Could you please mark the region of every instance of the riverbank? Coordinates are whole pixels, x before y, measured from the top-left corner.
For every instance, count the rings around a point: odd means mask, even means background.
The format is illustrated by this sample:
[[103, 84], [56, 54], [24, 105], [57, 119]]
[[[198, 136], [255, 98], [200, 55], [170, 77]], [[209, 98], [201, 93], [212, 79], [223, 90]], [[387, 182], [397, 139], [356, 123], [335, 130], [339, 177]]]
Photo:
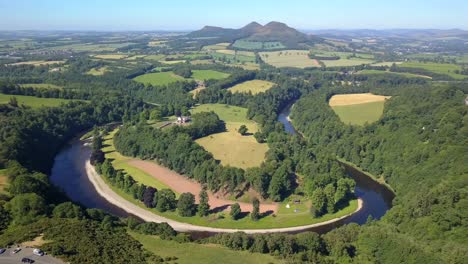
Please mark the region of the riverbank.
[[240, 231], [251, 234], [256, 233], [292, 232], [296, 232], [308, 230], [317, 227], [328, 225], [332, 223], [340, 221], [347, 218], [360, 211], [363, 207], [363, 203], [361, 199], [357, 199], [357, 207], [355, 211], [342, 216], [318, 223], [307, 225], [281, 228], [259, 229], [243, 229], [221, 228], [202, 226], [179, 222], [156, 214], [133, 203], [122, 197], [109, 187], [101, 176], [95, 171], [94, 166], [92, 166], [88, 159], [86, 163], [86, 174], [92, 184], [98, 193], [107, 201], [129, 213], [149, 222], [156, 222], [158, 223], [165, 222], [172, 226], [175, 230], [183, 232], [197, 231], [198, 232], [226, 232], [231, 233]]

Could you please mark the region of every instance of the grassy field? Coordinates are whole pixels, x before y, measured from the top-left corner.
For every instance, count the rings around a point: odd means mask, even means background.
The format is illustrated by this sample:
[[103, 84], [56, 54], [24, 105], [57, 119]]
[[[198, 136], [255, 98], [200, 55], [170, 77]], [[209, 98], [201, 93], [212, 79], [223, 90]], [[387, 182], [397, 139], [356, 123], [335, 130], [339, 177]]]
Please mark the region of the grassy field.
[[173, 74], [175, 73], [169, 72], [159, 72], [157, 73], [149, 73], [135, 77], [133, 80], [142, 83], [146, 85], [166, 85], [173, 82], [179, 81], [183, 81], [184, 79], [183, 77]]
[[240, 53], [235, 55], [231, 54], [222, 53], [216, 52], [212, 52], [214, 53], [210, 53], [210, 54], [215, 60], [227, 62], [232, 63], [254, 63], [255, 61], [255, 56], [251, 56], [241, 55]]
[[13, 95], [5, 94], [1, 94], [0, 92], [0, 104], [7, 104], [10, 100], [10, 98], [15, 97], [17, 100], [19, 105], [24, 105], [29, 106], [34, 108], [43, 107], [41, 106], [54, 107], [59, 106], [60, 104], [68, 102], [69, 100], [64, 99], [50, 98], [42, 98], [31, 96]]
[[432, 79], [432, 77], [428, 76], [421, 75], [409, 73], [401, 72], [394, 72], [375, 70], [361, 70], [363, 71], [359, 71], [358, 74], [374, 75], [383, 74], [387, 74], [392, 75], [405, 77], [410, 78], [423, 78]]
[[167, 186], [148, 174], [139, 169], [132, 166], [128, 164], [128, 160], [129, 161], [133, 159], [131, 157], [127, 157], [122, 155], [116, 151], [113, 142], [113, 137], [117, 131], [117, 129], [108, 134], [104, 139], [104, 148], [102, 149], [107, 159], [111, 159], [113, 165], [115, 169], [122, 170], [129, 174], [138, 182], [147, 185], [145, 186], [150, 186], [154, 187], [158, 189], [168, 188]]
[[[196, 140], [196, 142], [202, 146], [208, 151], [212, 153], [216, 159], [220, 160], [222, 164], [229, 165], [241, 168], [246, 168], [259, 166], [264, 160], [266, 151], [268, 150], [268, 145], [258, 143], [255, 138], [251, 135], [259, 130], [256, 123], [246, 118], [247, 109], [239, 107], [223, 105], [224, 104], [205, 104], [192, 109], [191, 113], [214, 111], [226, 124], [227, 132], [218, 133]], [[244, 136], [240, 135], [236, 130], [242, 125], [248, 126], [248, 132], [252, 134]]]
[[319, 67], [318, 61], [313, 60], [308, 57], [308, 51], [300, 50], [283, 50], [285, 51], [265, 52], [260, 52], [259, 54], [262, 60], [266, 63], [276, 67], [295, 67], [299, 68], [314, 67]]
[[154, 60], [158, 61], [164, 58], [165, 56], [166, 55], [159, 54], [157, 55], [149, 55], [144, 57], [144, 60]]
[[89, 52], [93, 51], [94, 52], [111, 52], [119, 48], [121, 48], [135, 43], [126, 42], [124, 43], [101, 43], [97, 44], [85, 43], [72, 44], [57, 46], [47, 48], [47, 50], [73, 50], [79, 52], [89, 51]]
[[252, 41], [244, 40], [240, 39], [242, 40], [236, 40], [232, 46], [236, 48], [250, 50], [263, 50], [274, 49], [278, 49], [287, 48], [280, 42], [276, 42], [278, 41], [272, 42], [266, 42]]
[[391, 67], [393, 64], [398, 65], [404, 63], [402, 62], [379, 62], [371, 64], [373, 66], [384, 66]]
[[225, 49], [231, 44], [226, 42], [224, 43], [216, 43], [218, 44], [204, 46], [202, 49], [205, 50], [220, 50]]
[[124, 54], [101, 54], [97, 55], [94, 55], [95, 58], [104, 59], [110, 59], [115, 60], [122, 59], [128, 57], [128, 55]]
[[62, 87], [53, 84], [41, 83], [28, 83], [26, 84], [18, 84], [22, 87], [38, 88], [53, 89], [62, 89]]
[[202, 80], [215, 79], [217, 80], [226, 78], [230, 75], [229, 74], [217, 71], [211, 70], [192, 70], [192, 77], [190, 78], [197, 80]]
[[38, 61], [30, 61], [20, 62], [9, 64], [12, 65], [32, 65], [36, 66], [47, 65], [58, 64], [62, 64], [66, 61], [47, 61], [42, 60]]
[[211, 244], [205, 244], [187, 243], [181, 244], [174, 241], [163, 240], [156, 236], [144, 235], [133, 232], [129, 232], [131, 236], [138, 240], [143, 246], [147, 250], [164, 258], [176, 256], [178, 258], [175, 263], [184, 264], [198, 263], [211, 264], [216, 264], [220, 263], [227, 264], [243, 263], [246, 264], [269, 263], [283, 263], [268, 254], [251, 253], [247, 251], [233, 251], [219, 245]]
[[468, 78], [468, 76], [466, 75], [456, 74], [455, 71], [457, 70], [461, 70], [461, 67], [457, 65], [452, 64], [434, 63], [430, 63], [410, 62], [405, 62], [398, 66], [412, 68], [419, 68], [436, 73], [440, 74], [444, 74], [456, 79], [461, 79]]
[[335, 95], [330, 99], [329, 104], [335, 112], [340, 118], [344, 123], [355, 125], [364, 125], [367, 121], [367, 123], [371, 123], [377, 121], [381, 116], [383, 112], [385, 100], [391, 97], [370, 94], [369, 92], [364, 94], [347, 94]]
[[233, 93], [249, 93], [256, 94], [260, 93], [265, 92], [274, 86], [275, 84], [271, 82], [262, 80], [250, 80], [252, 81], [247, 81], [236, 85], [228, 89]]
[[86, 73], [90, 75], [98, 76], [102, 75], [109, 71], [108, 68], [109, 67], [103, 66], [105, 67], [93, 68], [91, 69]]

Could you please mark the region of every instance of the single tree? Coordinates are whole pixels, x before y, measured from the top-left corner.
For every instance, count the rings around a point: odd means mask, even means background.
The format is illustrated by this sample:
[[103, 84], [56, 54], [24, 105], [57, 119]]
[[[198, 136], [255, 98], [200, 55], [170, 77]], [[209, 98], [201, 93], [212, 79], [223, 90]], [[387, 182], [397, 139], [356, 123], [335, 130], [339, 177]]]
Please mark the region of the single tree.
[[176, 199], [175, 200], [175, 195], [173, 191], [169, 189], [163, 189], [158, 192], [157, 196], [157, 200], [156, 209], [161, 212], [165, 212], [166, 211], [175, 209]]
[[246, 135], [248, 131], [248, 129], [245, 125], [241, 125], [238, 130], [238, 132], [242, 135]]
[[199, 205], [198, 206], [198, 212], [199, 216], [203, 217], [208, 215], [210, 210], [209, 201], [208, 195], [205, 189], [202, 189], [202, 190], [199, 195], [200, 201]]
[[[155, 204], [154, 203], [154, 198], [157, 191], [158, 190], [153, 187], [146, 187], [143, 194], [143, 202], [147, 208], [154, 208]], [[144, 186], [142, 183], [140, 186]]]
[[195, 198], [193, 194], [189, 193], [182, 193], [179, 198], [177, 205], [179, 215], [185, 217], [189, 217], [194, 215], [195, 213]]
[[257, 221], [259, 219], [260, 213], [259, 214], [260, 208], [260, 201], [256, 198], [254, 198], [252, 203], [253, 205], [253, 209], [251, 213], [251, 218], [253, 221]]
[[231, 205], [231, 209], [230, 214], [233, 220], [237, 220], [239, 217], [241, 213], [241, 209], [239, 204], [237, 203]]

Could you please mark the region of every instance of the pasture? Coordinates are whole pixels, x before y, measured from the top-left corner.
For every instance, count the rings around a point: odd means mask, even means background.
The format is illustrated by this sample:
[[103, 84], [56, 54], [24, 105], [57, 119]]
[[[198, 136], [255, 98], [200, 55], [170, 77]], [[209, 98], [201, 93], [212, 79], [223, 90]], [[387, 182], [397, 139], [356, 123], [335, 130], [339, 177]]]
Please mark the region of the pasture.
[[229, 75], [228, 73], [218, 72], [220, 71], [208, 70], [192, 70], [192, 79], [203, 81], [203, 80], [214, 79], [218, 80], [221, 79], [227, 78]]
[[42, 98], [31, 96], [13, 95], [5, 94], [1, 94], [0, 92], [0, 104], [5, 104], [9, 103], [10, 99], [10, 98], [14, 97], [18, 100], [18, 105], [24, 105], [29, 106], [34, 108], [43, 107], [55, 107], [59, 106], [63, 103], [69, 102], [70, 100], [54, 98]]
[[[257, 132], [258, 128], [256, 123], [246, 118], [247, 109], [245, 108], [220, 104], [203, 104], [191, 110], [192, 114], [200, 112], [206, 112], [213, 111], [225, 122], [227, 131], [210, 135], [196, 140], [197, 143], [204, 147], [207, 151], [211, 152], [216, 159], [220, 160], [223, 165], [228, 165], [241, 168], [246, 168], [259, 166], [263, 162], [268, 148], [268, 144], [259, 144], [253, 136], [253, 133]], [[242, 136], [236, 131], [242, 124], [247, 126], [249, 135]]]
[[203, 47], [202, 50], [222, 50], [227, 48], [230, 44], [231, 43], [226, 42], [224, 43], [219, 43], [212, 45], [208, 45]]
[[216, 264], [220, 263], [227, 264], [243, 263], [245, 264], [268, 263], [284, 263], [268, 254], [252, 253], [245, 251], [233, 251], [219, 245], [211, 244], [185, 243], [181, 247], [181, 244], [175, 241], [167, 240], [163, 240], [156, 236], [145, 235], [133, 232], [129, 232], [129, 234], [143, 245], [143, 248], [151, 252], [164, 258], [169, 257], [177, 256], [176, 263], [185, 264], [197, 263], [212, 264]]
[[466, 75], [459, 74], [455, 73], [456, 70], [460, 71], [461, 67], [457, 65], [453, 64], [441, 63], [434, 63], [430, 62], [426, 63], [418, 62], [405, 62], [398, 66], [412, 68], [418, 68], [422, 69], [439, 74], [444, 74], [449, 76], [455, 79], [463, 79], [468, 78], [468, 76]]
[[210, 54], [215, 60], [230, 63], [255, 63], [255, 56], [249, 56], [240, 54], [242, 53], [232, 54], [222, 53], [216, 52], [212, 52], [214, 53], [210, 53]]
[[371, 123], [377, 121], [382, 115], [384, 107], [385, 100], [389, 99], [389, 96], [383, 96], [375, 95], [368, 93], [363, 94], [347, 94], [335, 95], [329, 99], [329, 104], [344, 124], [345, 123], [355, 125], [363, 125], [366, 123]]
[[183, 81], [185, 79], [184, 78], [175, 74], [171, 72], [159, 72], [155, 73], [149, 73], [135, 77], [133, 80], [142, 83], [146, 85], [166, 85], [173, 82], [179, 81]]
[[265, 52], [260, 52], [259, 54], [262, 60], [266, 63], [276, 67], [294, 67], [299, 68], [314, 67], [318, 67], [320, 66], [317, 60], [310, 59], [308, 56], [308, 51], [302, 50], [283, 50], [285, 51]]
[[51, 47], [47, 48], [47, 50], [72, 50], [78, 52], [111, 52], [116, 50], [116, 49], [124, 47], [135, 43], [128, 42], [125, 42], [121, 43], [97, 43], [99, 44], [86, 43], [70, 44]]
[[86, 73], [90, 75], [98, 76], [102, 75], [109, 71], [108, 67], [104, 66], [105, 67], [93, 68], [91, 69]]
[[128, 56], [127, 54], [100, 54], [92, 56], [95, 58], [104, 59], [117, 60], [125, 58], [129, 57]]
[[48, 61], [41, 60], [37, 61], [31, 61], [19, 62], [10, 64], [8, 64], [13, 66], [22, 65], [31, 65], [36, 66], [49, 65], [58, 64], [62, 64], [66, 61]]
[[248, 81], [240, 83], [228, 89], [230, 91], [233, 93], [251, 93], [255, 95], [256, 94], [260, 93], [265, 92], [274, 86], [275, 84], [271, 82], [262, 80], [250, 80], [252, 81]]
[[235, 41], [232, 46], [235, 48], [249, 50], [261, 50], [278, 49], [282, 49], [287, 47], [280, 42], [274, 41], [268, 42], [252, 41], [240, 39]]
[[372, 70], [362, 70], [358, 72], [358, 74], [375, 75], [383, 74], [387, 74], [396, 76], [400, 76], [410, 78], [421, 78], [432, 79], [432, 77], [428, 76], [415, 74], [403, 72], [392, 72], [388, 71]]

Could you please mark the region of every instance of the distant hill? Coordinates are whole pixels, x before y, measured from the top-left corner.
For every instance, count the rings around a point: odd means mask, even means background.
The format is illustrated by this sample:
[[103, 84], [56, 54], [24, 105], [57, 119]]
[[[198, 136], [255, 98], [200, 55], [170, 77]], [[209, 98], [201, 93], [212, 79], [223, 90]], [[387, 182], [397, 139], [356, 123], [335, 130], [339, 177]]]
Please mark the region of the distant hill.
[[224, 28], [220, 27], [206, 26], [199, 30], [187, 34], [187, 37], [192, 38], [218, 38], [223, 41], [229, 42], [233, 42], [237, 40], [241, 40], [253, 42], [280, 42], [287, 48], [302, 48], [321, 40], [320, 38], [310, 35], [305, 34], [280, 22], [275, 22], [273, 21], [263, 26], [256, 22], [252, 22], [243, 27], [238, 29]]

